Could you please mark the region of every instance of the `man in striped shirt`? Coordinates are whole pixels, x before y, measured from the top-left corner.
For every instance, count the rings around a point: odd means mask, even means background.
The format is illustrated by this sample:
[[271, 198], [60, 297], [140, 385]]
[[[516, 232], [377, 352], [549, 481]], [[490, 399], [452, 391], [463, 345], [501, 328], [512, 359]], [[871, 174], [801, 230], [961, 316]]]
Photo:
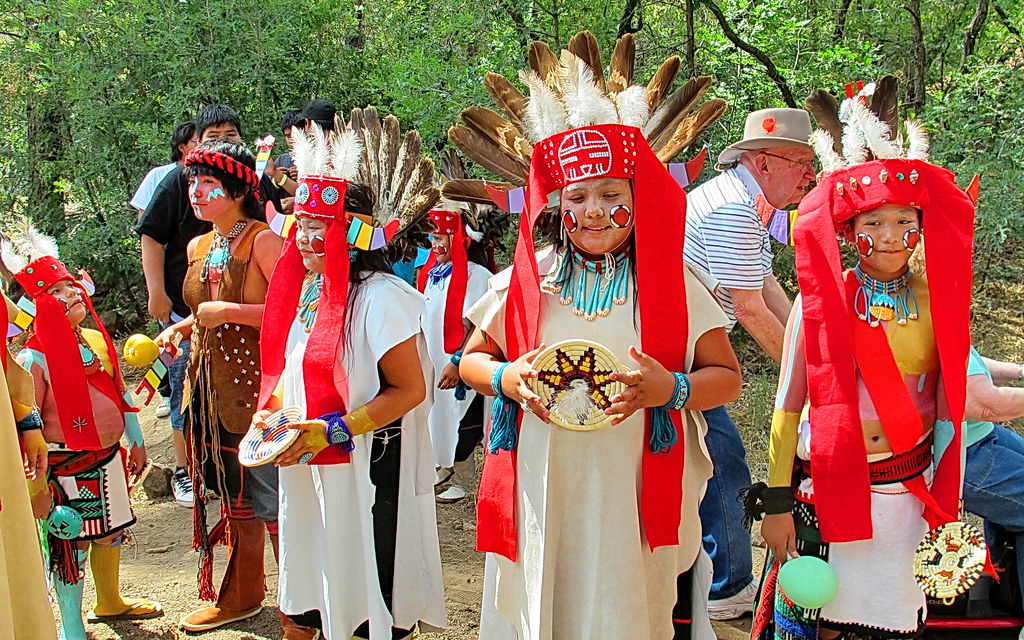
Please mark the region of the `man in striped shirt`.
[[[782, 208], [798, 202], [814, 180], [814, 153], [807, 140], [812, 130], [807, 112], [799, 109], [765, 109], [748, 114], [743, 138], [720, 153], [718, 167], [723, 173], [688, 193], [685, 246], [685, 261], [710, 273], [720, 284], [714, 292], [730, 320], [729, 331], [738, 321], [776, 362], [781, 358], [784, 328], [792, 304], [772, 273], [773, 256], [768, 231], [757, 212], [756, 199], [761, 194], [773, 207]], [[751, 611], [757, 586], [753, 579], [750, 535], [741, 525], [743, 510], [738, 498], [739, 490], [752, 483], [740, 434], [723, 406], [703, 413], [710, 429], [706, 441], [715, 468], [700, 509], [704, 533], [704, 545], [714, 564], [714, 574], [708, 609], [712, 619], [733, 619]]]

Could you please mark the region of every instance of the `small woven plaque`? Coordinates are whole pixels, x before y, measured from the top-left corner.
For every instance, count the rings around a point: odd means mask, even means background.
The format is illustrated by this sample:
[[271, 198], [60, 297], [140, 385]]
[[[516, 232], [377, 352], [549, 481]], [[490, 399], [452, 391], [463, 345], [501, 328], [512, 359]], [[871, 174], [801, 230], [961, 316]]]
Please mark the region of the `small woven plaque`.
[[549, 417], [553, 423], [568, 429], [583, 431], [595, 430], [610, 423], [614, 417], [603, 413], [611, 404], [609, 399], [627, 388], [623, 383], [610, 379], [610, 373], [627, 371], [611, 351], [598, 343], [581, 340], [570, 340], [555, 344], [542, 351], [535, 359], [531, 367], [539, 373], [539, 377], [530, 381], [531, 387], [551, 413]]
[[914, 565], [915, 577], [920, 588], [929, 596], [940, 599], [950, 600], [970, 589], [981, 575], [986, 561], [986, 548], [983, 534], [975, 527], [967, 523], [958, 521], [945, 524], [928, 532], [915, 552]]
[[284, 425], [300, 422], [305, 418], [302, 410], [297, 407], [287, 407], [268, 416], [265, 421], [266, 428], [262, 429], [253, 427], [248, 430], [239, 445], [239, 451], [238, 455], [240, 464], [247, 467], [257, 466], [269, 463], [284, 451], [297, 439], [301, 432], [297, 429], [288, 428]]

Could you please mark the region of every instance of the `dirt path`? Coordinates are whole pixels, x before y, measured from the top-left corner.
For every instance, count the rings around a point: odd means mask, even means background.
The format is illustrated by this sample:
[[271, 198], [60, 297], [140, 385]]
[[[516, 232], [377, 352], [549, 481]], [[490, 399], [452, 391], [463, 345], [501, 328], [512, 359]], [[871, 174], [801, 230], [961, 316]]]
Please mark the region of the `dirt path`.
[[[166, 613], [164, 617], [136, 623], [126, 622], [86, 625], [93, 640], [169, 640], [198, 637], [210, 640], [276, 640], [280, 637], [275, 600], [278, 573], [269, 544], [265, 552], [268, 593], [264, 611], [255, 618], [200, 636], [189, 636], [177, 629], [178, 619], [199, 606], [196, 584], [197, 553], [190, 548], [192, 532], [191, 511], [176, 505], [171, 498], [148, 499], [139, 491], [134, 504], [139, 523], [133, 529], [134, 543], [124, 550], [121, 576], [122, 592], [127, 596], [144, 596], [160, 600]], [[452, 505], [438, 505], [438, 515], [449, 629], [425, 637], [441, 640], [476, 640], [482, 592], [483, 556], [475, 551], [475, 516], [472, 502], [468, 500]], [[147, 407], [140, 414], [150, 458], [166, 467], [174, 464], [169, 421], [155, 419], [152, 407]], [[1010, 640], [1017, 637], [1016, 630], [998, 633], [966, 631], [927, 635], [934, 639], [970, 638], [974, 640]], [[720, 640], [742, 640], [749, 637], [750, 618], [715, 626]], [[216, 580], [219, 585], [227, 549], [219, 546], [216, 551]], [[85, 596], [86, 608], [94, 601], [91, 575], [86, 582]], [[755, 567], [762, 562], [763, 552], [755, 548]]]

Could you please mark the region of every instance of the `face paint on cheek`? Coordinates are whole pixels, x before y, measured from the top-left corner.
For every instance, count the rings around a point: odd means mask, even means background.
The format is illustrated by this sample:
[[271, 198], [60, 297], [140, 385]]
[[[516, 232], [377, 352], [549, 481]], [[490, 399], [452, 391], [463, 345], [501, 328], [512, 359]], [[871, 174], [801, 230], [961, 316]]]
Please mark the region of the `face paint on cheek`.
[[632, 220], [633, 215], [631, 209], [625, 205], [614, 205], [610, 212], [610, 221], [613, 227], [621, 229], [627, 227]]
[[218, 187], [209, 192], [206, 197], [206, 201], [209, 202], [212, 200], [217, 199], [222, 197], [226, 197], [226, 195], [222, 188]]
[[193, 210], [196, 217], [202, 219], [202, 214], [198, 206], [198, 200], [197, 196], [198, 182], [192, 182], [189, 186], [189, 198], [192, 205]]
[[323, 236], [315, 235], [310, 237], [310, 247], [316, 257], [324, 257], [326, 254], [325, 238]]
[[864, 233], [859, 233], [856, 237], [856, 242], [859, 253], [861, 257], [870, 257], [873, 253], [873, 246], [874, 244], [872, 236]]
[[435, 253], [439, 256], [443, 256], [449, 253], [448, 248], [443, 245], [438, 244], [434, 246]]
[[563, 224], [570, 233], [575, 232], [578, 228], [578, 221], [575, 213], [571, 210], [568, 209], [563, 212], [562, 219]]
[[920, 240], [920, 231], [915, 228], [906, 231], [903, 237], [903, 244], [908, 252], [913, 252]]

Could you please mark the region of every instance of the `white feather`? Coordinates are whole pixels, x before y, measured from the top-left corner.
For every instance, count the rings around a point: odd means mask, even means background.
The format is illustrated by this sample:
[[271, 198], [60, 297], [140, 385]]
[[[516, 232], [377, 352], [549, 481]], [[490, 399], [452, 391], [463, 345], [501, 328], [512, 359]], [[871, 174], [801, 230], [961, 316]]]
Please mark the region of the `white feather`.
[[536, 143], [544, 139], [567, 129], [566, 118], [566, 112], [554, 91], [544, 83], [535, 72], [520, 71], [519, 76], [522, 82], [528, 86], [530, 94], [524, 121], [531, 143]]
[[592, 70], [580, 58], [568, 51], [563, 50], [561, 58], [561, 73], [563, 81], [563, 98], [568, 116], [567, 123], [571, 129], [590, 125], [614, 123], [618, 121], [618, 115], [614, 105], [597, 85]]
[[861, 129], [865, 142], [876, 159], [887, 159], [901, 157], [902, 149], [892, 142], [889, 136], [889, 129], [887, 124], [878, 119], [878, 117], [865, 106], [859, 103], [855, 106], [853, 114], [854, 120], [853, 124]]
[[17, 273], [23, 270], [28, 264], [29, 260], [20, 254], [12, 243], [4, 239], [0, 245], [0, 258], [9, 271], [13, 273]]
[[19, 227], [21, 237], [14, 240], [19, 252], [28, 257], [30, 262], [45, 256], [59, 257], [59, 248], [55, 240], [51, 237], [41, 233], [30, 224], [27, 219], [23, 219]]
[[314, 152], [312, 143], [307, 133], [298, 127], [293, 127], [291, 135], [292, 145], [292, 157], [300, 179], [313, 173], [312, 165], [314, 161], [313, 156]]
[[481, 242], [484, 238], [483, 232], [477, 231], [475, 230], [467, 224], [465, 227], [465, 231], [467, 236], [476, 242]]
[[621, 124], [642, 129], [650, 117], [650, 108], [646, 98], [646, 88], [638, 85], [633, 85], [616, 94], [611, 94], [610, 98], [614, 103], [618, 113], [618, 120]]
[[358, 172], [362, 150], [358, 135], [350, 129], [345, 129], [341, 133], [335, 132], [330, 141], [330, 163], [333, 176], [350, 180], [354, 180]]
[[838, 170], [844, 166], [843, 160], [834, 149], [834, 140], [829, 132], [821, 129], [818, 129], [813, 132], [809, 140], [822, 164], [823, 171], [828, 172]]
[[929, 157], [929, 152], [930, 144], [927, 132], [921, 124], [912, 120], [908, 120], [906, 124], [909, 147], [907, 155], [907, 159], [927, 161]]
[[867, 147], [863, 132], [857, 124], [851, 120], [843, 129], [842, 140], [843, 155], [845, 160], [848, 165], [853, 165], [862, 163], [867, 161]]
[[311, 130], [311, 137], [313, 145], [313, 155], [311, 171], [318, 175], [329, 175], [329, 151], [325, 133], [319, 124], [311, 122], [307, 125]]

